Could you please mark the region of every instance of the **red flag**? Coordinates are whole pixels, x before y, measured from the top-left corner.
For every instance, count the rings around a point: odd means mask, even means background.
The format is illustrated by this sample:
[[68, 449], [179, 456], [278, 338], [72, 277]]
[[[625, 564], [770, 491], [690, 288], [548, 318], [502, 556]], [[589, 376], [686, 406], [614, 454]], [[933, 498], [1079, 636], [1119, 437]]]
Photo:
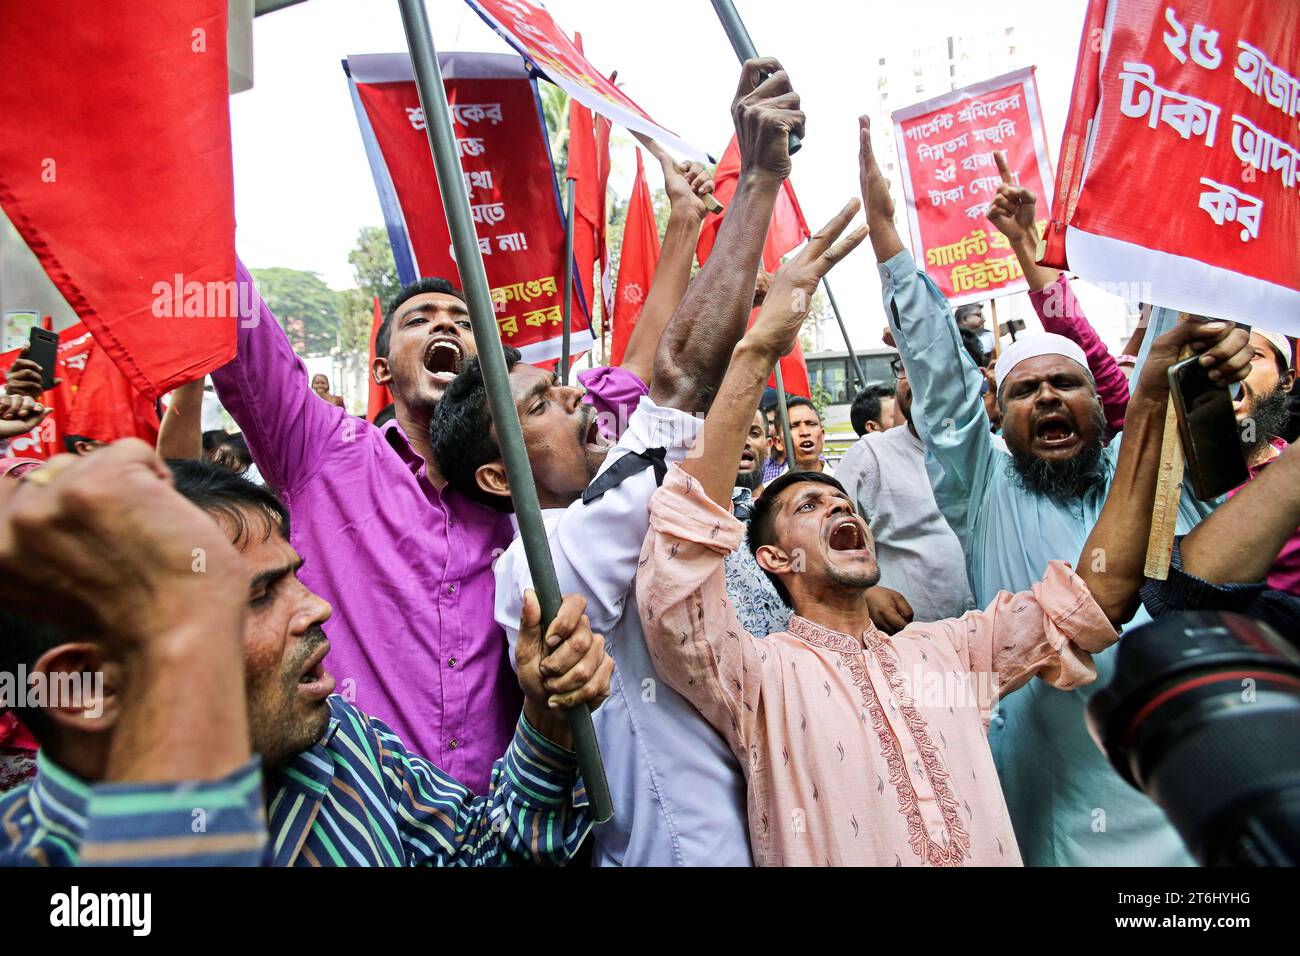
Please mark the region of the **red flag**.
[[607, 210], [608, 182], [611, 170], [610, 151], [611, 122], [603, 116], [597, 116], [595, 120], [596, 128], [597, 191], [598, 198], [597, 229], [597, 250], [601, 265], [600, 282], [603, 305], [604, 325], [608, 327], [608, 317], [612, 315], [614, 304], [614, 292], [610, 275], [607, 242]]
[[[762, 260], [764, 269], [772, 274], [778, 270], [783, 256], [806, 240], [811, 234], [791, 184], [787, 178], [778, 195], [764, 245]], [[714, 173], [714, 196], [724, 205], [729, 205], [736, 190], [740, 169], [740, 157], [738, 144], [734, 134]], [[785, 391], [811, 398], [808, 374], [800, 344], [796, 340], [794, 351], [782, 358], [780, 363]], [[697, 258], [702, 266], [712, 250], [723, 216], [709, 216], [706, 220], [697, 243]], [[755, 309], [748, 320], [751, 326], [758, 313]], [[768, 381], [775, 388], [775, 374]]]
[[617, 366], [622, 363], [628, 342], [652, 283], [660, 252], [660, 243], [651, 195], [645, 176], [641, 151], [637, 149], [637, 172], [629, 205], [619, 265], [617, 287], [612, 319], [613, 337], [611, 365]]
[[[593, 279], [596, 259], [603, 242], [603, 198], [600, 194], [599, 166], [596, 141], [591, 111], [574, 97], [569, 97], [569, 130], [567, 178], [574, 181], [574, 250], [576, 287], [581, 289], [589, 306], [593, 304]], [[582, 51], [581, 34], [575, 34], [575, 46]]]
[[160, 424], [154, 400], [133, 389], [126, 377], [111, 360], [103, 348], [95, 344], [86, 358], [84, 369], [72, 400], [64, 431], [68, 435], [77, 435], [103, 442], [109, 442], [128, 437], [137, 437], [151, 445], [156, 445]]
[[226, 0], [181, 0], [151, 7], [145, 16], [135, 5], [84, 0], [47, 4], [0, 0], [0, 62], [23, 65], [0, 82], [0, 204], [62, 294], [136, 389], [152, 398], [227, 362], [234, 355], [236, 324], [233, 199], [226, 52]]
[[[387, 387], [376, 384], [368, 372], [368, 386], [367, 419], [373, 422], [376, 416], [393, 401], [391, 392]], [[383, 312], [379, 298], [375, 295], [373, 304], [374, 313], [369, 343], [369, 359], [372, 366], [376, 355], [376, 339], [383, 320]]]

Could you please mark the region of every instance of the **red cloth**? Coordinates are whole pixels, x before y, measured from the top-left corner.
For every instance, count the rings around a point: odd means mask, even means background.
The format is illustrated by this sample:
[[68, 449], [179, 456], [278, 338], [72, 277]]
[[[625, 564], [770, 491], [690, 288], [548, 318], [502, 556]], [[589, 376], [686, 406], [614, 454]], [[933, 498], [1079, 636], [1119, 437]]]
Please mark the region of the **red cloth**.
[[[84, 323], [77, 323], [61, 331], [57, 352], [56, 377], [61, 383], [41, 396], [41, 402], [54, 410], [40, 425], [28, 435], [15, 437], [11, 442], [9, 454], [13, 456], [46, 459], [65, 452], [63, 438], [78, 388], [90, 354], [96, 345]], [[0, 382], [4, 378], [22, 349], [17, 349], [0, 356]], [[52, 324], [47, 316], [42, 324], [48, 329]]]
[[626, 220], [612, 320], [613, 331], [611, 364], [617, 366], [623, 362], [628, 342], [652, 283], [660, 252], [660, 243], [651, 195], [645, 176], [641, 150], [636, 149], [637, 171]]
[[156, 446], [160, 422], [155, 402], [132, 388], [126, 377], [112, 361], [105, 350], [96, 344], [90, 349], [64, 428], [64, 434], [83, 436], [107, 443], [128, 437], [139, 438], [152, 446]]
[[0, 204], [57, 287], [136, 390], [154, 398], [227, 362], [234, 355], [236, 306], [224, 300], [234, 289], [234, 224], [226, 52], [226, 0], [173, 0], [142, 13], [137, 5], [84, 0], [55, 3], [15, 2], [0, 4], [0, 61], [12, 66], [0, 88]]
[[[377, 415], [393, 401], [391, 392], [387, 387], [376, 384], [370, 374], [368, 365], [368, 388], [367, 419], [373, 422]], [[376, 356], [376, 339], [383, 320], [383, 312], [379, 297], [375, 296], [373, 305], [374, 313], [369, 341], [369, 357], [371, 366]]]
[[[789, 179], [782, 183], [764, 245], [762, 262], [765, 270], [773, 274], [779, 269], [782, 257], [806, 240], [811, 234]], [[738, 144], [734, 134], [714, 172], [714, 196], [724, 205], [729, 205], [736, 190], [740, 169], [740, 157]], [[808, 375], [801, 347], [797, 341], [794, 350], [779, 362], [787, 393], [811, 397]], [[697, 259], [703, 266], [714, 245], [724, 215], [707, 217], [697, 244]], [[748, 320], [751, 326], [758, 313], [755, 309]], [[775, 374], [769, 380], [769, 385], [775, 388]]]
[[[567, 178], [574, 181], [574, 251], [576, 287], [581, 290], [589, 307], [594, 303], [593, 279], [596, 262], [604, 244], [603, 193], [600, 177], [596, 138], [591, 111], [574, 97], [569, 97], [569, 134]], [[582, 51], [581, 34], [575, 34], [575, 45]]]

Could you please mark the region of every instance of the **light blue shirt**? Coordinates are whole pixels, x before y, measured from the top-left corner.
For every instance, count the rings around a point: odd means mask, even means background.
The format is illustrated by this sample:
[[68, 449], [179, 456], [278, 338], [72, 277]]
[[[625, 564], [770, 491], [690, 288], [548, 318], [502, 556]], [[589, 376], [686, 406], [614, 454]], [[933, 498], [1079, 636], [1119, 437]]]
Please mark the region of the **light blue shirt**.
[[[996, 445], [989, 429], [981, 391], [983, 378], [965, 350], [945, 297], [905, 250], [879, 267], [886, 311], [913, 391], [912, 418], [927, 449], [927, 467], [939, 509], [961, 541], [976, 602], [986, 607], [1000, 591], [1023, 591], [1039, 581], [1053, 558], [1079, 564], [1086, 539], [1098, 518], [1109, 489], [1120, 444], [1118, 437], [1103, 453], [1104, 478], [1078, 501], [1065, 506], [1019, 486], [1010, 455]], [[1193, 861], [1159, 807], [1120, 778], [1087, 732], [1083, 711], [1091, 693], [1108, 683], [1114, 673], [1116, 646], [1094, 656], [1098, 680], [1082, 689], [1064, 693], [1036, 679], [1003, 700], [989, 727], [990, 743], [1025, 865], [1136, 866], [1187, 865]], [[1184, 494], [1177, 524], [1179, 534], [1189, 531], [1210, 509]], [[1141, 609], [1129, 627], [1151, 620]]]
[[[657, 486], [652, 468], [630, 476], [587, 505], [580, 499], [566, 508], [543, 511], [561, 594], [584, 594], [593, 632], [603, 634], [615, 663], [610, 696], [592, 716], [615, 809], [613, 819], [593, 828], [595, 866], [751, 866], [744, 776], [727, 743], [684, 698], [659, 679], [648, 652], [635, 596], [635, 581], [641, 550], [649, 529], [649, 501]], [[618, 443], [608, 453], [601, 473], [626, 453], [664, 447], [666, 463], [681, 462], [702, 428], [700, 419], [642, 398]], [[495, 617], [507, 633], [513, 663], [523, 591], [533, 583], [518, 536], [496, 563]]]

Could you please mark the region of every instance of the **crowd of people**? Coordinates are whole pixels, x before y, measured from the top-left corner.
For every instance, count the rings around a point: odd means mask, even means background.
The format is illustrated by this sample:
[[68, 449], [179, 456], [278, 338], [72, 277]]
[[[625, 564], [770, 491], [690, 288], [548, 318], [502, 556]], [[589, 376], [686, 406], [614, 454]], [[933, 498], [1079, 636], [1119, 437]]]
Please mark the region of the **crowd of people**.
[[[1294, 641], [1300, 613], [1300, 452], [1292, 449], [1296, 343], [1278, 334], [1203, 317], [1147, 325], [1114, 357], [1088, 322], [1065, 275], [1037, 264], [1036, 200], [998, 155], [1002, 184], [987, 214], [1018, 256], [1044, 329], [1003, 347], [978, 308], [954, 311], [903, 245], [867, 118], [859, 119], [861, 200], [854, 198], [772, 276], [759, 267], [765, 234], [805, 118], [790, 78], [775, 59], [746, 62], [732, 108], [742, 170], [711, 255], [692, 279], [692, 254], [713, 183], [700, 165], [663, 160], [671, 233], [621, 367], [589, 368], [569, 380], [504, 353], [563, 605], [544, 627], [464, 296], [446, 279], [426, 278], [403, 288], [386, 307], [370, 372], [393, 396], [392, 414], [376, 424], [351, 416], [324, 376], [312, 378], [263, 300], [243, 295], [235, 359], [172, 395], [156, 446], [69, 435], [68, 454], [46, 462], [4, 458], [0, 486], [0, 675], [23, 675], [0, 722], [0, 864], [176, 864], [300, 866], [560, 864], [589, 857], [593, 866], [904, 865], [1178, 865], [1191, 859], [1157, 805], [1121, 779], [1086, 733], [1083, 710], [1091, 686], [1109, 679], [1122, 630], [1181, 608], [1233, 609], [1272, 623]], [[814, 290], [831, 269], [862, 269], [863, 244], [876, 256], [895, 381], [868, 386], [851, 404], [857, 441], [839, 461], [828, 460], [816, 404], [788, 396], [789, 448], [769, 375], [795, 344]], [[1169, 395], [1168, 368], [1191, 353], [1218, 386], [1234, 386], [1251, 479], [1223, 502], [1181, 498], [1171, 576], [1149, 581], [1144, 573]], [[591, 707], [615, 814], [595, 826], [566, 718], [571, 707]], [[46, 416], [39, 365], [20, 357], [0, 399], [0, 440], [28, 432]], [[218, 401], [240, 429], [228, 435], [213, 416]]]

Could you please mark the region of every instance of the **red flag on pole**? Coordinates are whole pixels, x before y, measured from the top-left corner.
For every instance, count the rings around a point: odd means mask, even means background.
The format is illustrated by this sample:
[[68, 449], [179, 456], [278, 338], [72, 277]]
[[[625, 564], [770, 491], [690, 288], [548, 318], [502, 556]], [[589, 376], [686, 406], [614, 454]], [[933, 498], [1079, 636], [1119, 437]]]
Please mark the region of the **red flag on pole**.
[[637, 148], [637, 171], [628, 211], [619, 266], [617, 288], [612, 318], [613, 340], [610, 364], [616, 366], [621, 364], [632, 332], [652, 283], [660, 252], [660, 243], [651, 195], [645, 176], [641, 151]]
[[[593, 305], [593, 279], [596, 260], [603, 242], [603, 200], [599, 194], [600, 184], [597, 146], [591, 111], [576, 98], [569, 97], [569, 130], [567, 178], [574, 181], [574, 257], [576, 265], [576, 287], [581, 289], [589, 306]], [[575, 45], [582, 52], [581, 34], [575, 34]]]
[[597, 219], [598, 226], [597, 249], [601, 265], [600, 282], [603, 305], [604, 327], [603, 332], [608, 330], [609, 318], [613, 314], [614, 292], [610, 275], [607, 242], [607, 212], [608, 182], [611, 170], [610, 151], [611, 121], [603, 116], [595, 116], [598, 208]]
[[[376, 384], [368, 369], [368, 397], [366, 418], [372, 422], [381, 411], [393, 402], [391, 391], [387, 387]], [[369, 358], [371, 367], [376, 356], [376, 339], [383, 320], [383, 312], [379, 297], [375, 295], [373, 307], [374, 312], [369, 342]]]
[[[787, 178], [778, 195], [764, 245], [762, 260], [764, 269], [772, 274], [778, 270], [783, 256], [804, 242], [811, 234], [791, 184]], [[724, 205], [729, 205], [736, 190], [740, 171], [740, 156], [737, 139], [733, 136], [714, 172], [714, 197]], [[809, 379], [801, 347], [796, 339], [794, 350], [780, 360], [786, 392], [811, 397]], [[723, 217], [709, 216], [706, 220], [697, 243], [697, 258], [702, 266], [711, 252]], [[755, 309], [748, 320], [751, 326], [758, 313]], [[775, 375], [769, 379], [769, 385], [775, 387]]]
[[153, 7], [143, 16], [134, 5], [75, 0], [50, 5], [6, 0], [0, 4], [0, 62], [17, 65], [0, 85], [0, 203], [53, 282], [136, 390], [152, 398], [227, 362], [234, 355], [236, 326], [234, 231], [226, 46], [227, 0], [181, 0]]

